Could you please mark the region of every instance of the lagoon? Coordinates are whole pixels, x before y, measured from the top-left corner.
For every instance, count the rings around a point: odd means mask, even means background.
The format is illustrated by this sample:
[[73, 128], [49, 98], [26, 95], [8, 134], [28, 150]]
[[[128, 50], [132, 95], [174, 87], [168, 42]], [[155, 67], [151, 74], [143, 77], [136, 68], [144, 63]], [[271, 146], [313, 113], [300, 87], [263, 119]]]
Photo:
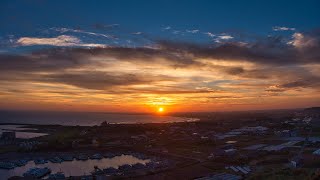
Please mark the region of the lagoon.
[[42, 168], [47, 167], [51, 169], [51, 174], [59, 172], [63, 172], [64, 173], [66, 177], [73, 176], [90, 175], [90, 173], [94, 170], [94, 166], [96, 166], [101, 169], [106, 169], [104, 168], [112, 167], [117, 169], [119, 166], [127, 164], [129, 165], [133, 165], [138, 163], [145, 164], [151, 161], [149, 159], [143, 160], [137, 158], [131, 155], [119, 155], [121, 156], [116, 156], [112, 158], [104, 158], [100, 160], [92, 159], [87, 160], [85, 161], [77, 160], [69, 161], [65, 161], [61, 163], [55, 163], [49, 162], [45, 164], [41, 164], [37, 165], [33, 161], [29, 161], [25, 166], [19, 167], [9, 170], [0, 169], [0, 180], [10, 178], [8, 177], [17, 176], [21, 176], [32, 167], [37, 167]]

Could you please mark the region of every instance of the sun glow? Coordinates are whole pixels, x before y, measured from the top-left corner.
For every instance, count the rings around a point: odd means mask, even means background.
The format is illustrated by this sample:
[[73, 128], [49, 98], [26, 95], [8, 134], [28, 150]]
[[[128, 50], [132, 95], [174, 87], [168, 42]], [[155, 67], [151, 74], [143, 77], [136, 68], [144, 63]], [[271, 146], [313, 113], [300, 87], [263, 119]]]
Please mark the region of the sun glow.
[[159, 107], [158, 110], [158, 112], [162, 113], [163, 111], [164, 113], [164, 108], [163, 107]]

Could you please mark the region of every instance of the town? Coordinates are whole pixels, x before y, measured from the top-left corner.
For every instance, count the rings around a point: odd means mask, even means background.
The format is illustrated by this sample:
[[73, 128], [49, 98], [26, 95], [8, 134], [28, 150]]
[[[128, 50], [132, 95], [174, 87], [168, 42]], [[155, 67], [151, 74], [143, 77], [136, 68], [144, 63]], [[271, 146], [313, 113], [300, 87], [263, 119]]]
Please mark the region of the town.
[[[11, 179], [37, 178], [54, 179], [107, 179], [114, 178], [155, 179], [259, 179], [268, 177], [273, 178], [292, 179], [315, 178], [320, 176], [319, 164], [320, 160], [320, 113], [319, 108], [309, 108], [304, 110], [218, 113], [199, 113], [175, 114], [175, 116], [198, 117], [200, 121], [190, 122], [164, 123], [132, 124], [111, 124], [106, 121], [99, 126], [88, 127], [84, 126], [36, 125], [16, 125], [16, 129], [3, 132], [1, 138], [0, 173]], [[23, 139], [16, 137], [22, 131], [41, 135], [28, 139]], [[70, 162], [74, 162], [72, 168]], [[82, 171], [81, 166], [86, 167]], [[10, 125], [1, 125], [5, 127]]]

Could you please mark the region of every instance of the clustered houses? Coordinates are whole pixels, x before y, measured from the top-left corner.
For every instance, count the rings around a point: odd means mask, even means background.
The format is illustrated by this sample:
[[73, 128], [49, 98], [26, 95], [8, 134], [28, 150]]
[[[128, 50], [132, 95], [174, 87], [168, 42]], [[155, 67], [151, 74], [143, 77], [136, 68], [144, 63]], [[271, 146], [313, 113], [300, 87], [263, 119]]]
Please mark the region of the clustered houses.
[[42, 142], [36, 141], [24, 141], [25, 142], [21, 142], [19, 145], [19, 148], [24, 151], [31, 151], [37, 149], [39, 145], [43, 144]]
[[[256, 172], [261, 167], [274, 163], [280, 164], [284, 167], [297, 168], [302, 167], [306, 164], [311, 164], [320, 160], [320, 139], [313, 134], [307, 137], [309, 129], [298, 128], [301, 124], [306, 125], [305, 118], [298, 118], [287, 122], [295, 122], [289, 126], [281, 121], [265, 121], [261, 122], [251, 121], [247, 121], [239, 126], [231, 122], [226, 121], [213, 124], [208, 124], [200, 122], [178, 123], [174, 123], [150, 125], [117, 125], [107, 124], [100, 126], [90, 128], [86, 128], [79, 130], [79, 135], [71, 139], [73, 150], [92, 148], [96, 150], [106, 148], [118, 149], [120, 148], [140, 150], [145, 153], [155, 154], [160, 157], [173, 158], [181, 158], [185, 161], [207, 165], [211, 163], [211, 167], [220, 167], [219, 172], [210, 174], [203, 178], [220, 177], [247, 178]], [[84, 153], [76, 156], [76, 160], [101, 159], [104, 154], [98, 154], [94, 151], [93, 155], [89, 156]], [[121, 166], [121, 170], [125, 172], [134, 167], [135, 169], [152, 167], [157, 165], [142, 166], [138, 164], [133, 166]], [[21, 146], [31, 149], [38, 144], [31, 141], [21, 143]], [[49, 161], [60, 162], [59, 158], [54, 158]], [[39, 159], [38, 163], [45, 163], [44, 159]], [[166, 163], [163, 163], [162, 171], [166, 169]], [[2, 139], [15, 139], [7, 135], [4, 135], [8, 137]], [[94, 175], [98, 175], [102, 172], [97, 170]], [[106, 172], [119, 170], [109, 169]], [[8, 164], [4, 163], [6, 167], [10, 167]], [[314, 132], [318, 133], [316, 127]], [[101, 136], [96, 136], [98, 132]], [[308, 150], [304, 151], [305, 146]], [[183, 167], [186, 164], [181, 163]], [[117, 129], [123, 128], [122, 131]]]
[[0, 140], [0, 144], [6, 145], [10, 144], [14, 144], [16, 140], [16, 133], [14, 131], [10, 131], [8, 132], [2, 132], [2, 134]]

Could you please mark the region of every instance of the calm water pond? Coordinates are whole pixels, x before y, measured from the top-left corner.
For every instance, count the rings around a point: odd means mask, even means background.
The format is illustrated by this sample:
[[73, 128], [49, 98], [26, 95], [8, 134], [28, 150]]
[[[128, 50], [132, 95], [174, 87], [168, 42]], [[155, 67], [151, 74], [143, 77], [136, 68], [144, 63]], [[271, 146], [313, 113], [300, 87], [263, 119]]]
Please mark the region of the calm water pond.
[[98, 166], [99, 168], [104, 169], [109, 167], [118, 168], [119, 166], [127, 164], [132, 165], [139, 163], [145, 164], [151, 161], [149, 160], [142, 160], [135, 157], [131, 155], [120, 155], [122, 156], [118, 156], [111, 158], [104, 158], [100, 160], [92, 160], [90, 159], [86, 161], [80, 161], [76, 160], [72, 161], [67, 161], [60, 163], [53, 163], [49, 162], [45, 164], [37, 165], [32, 161], [29, 161], [28, 164], [22, 167], [17, 167], [11, 170], [6, 170], [0, 169], [0, 179], [6, 179], [13, 176], [21, 176], [28, 170], [33, 167], [42, 167], [40, 168], [46, 167], [50, 168], [52, 172], [50, 173], [64, 172], [64, 173], [66, 177], [71, 176], [75, 176], [88, 175], [94, 170], [94, 166]]
[[16, 138], [24, 139], [28, 139], [43, 136], [48, 134], [42, 133], [26, 132], [23, 131], [30, 130], [35, 130], [37, 129], [30, 128], [26, 128], [22, 125], [0, 125], [0, 135], [1, 137], [2, 132], [15, 131], [16, 131]]

